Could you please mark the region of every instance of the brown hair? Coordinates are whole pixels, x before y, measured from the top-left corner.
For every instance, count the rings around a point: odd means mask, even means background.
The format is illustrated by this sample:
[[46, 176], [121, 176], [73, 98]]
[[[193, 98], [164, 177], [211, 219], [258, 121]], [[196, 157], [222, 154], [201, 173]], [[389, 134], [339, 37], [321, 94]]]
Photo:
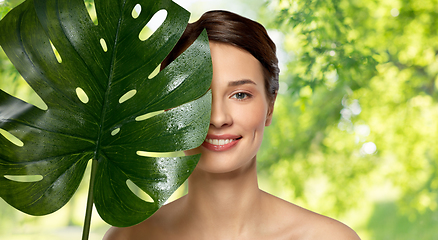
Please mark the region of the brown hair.
[[162, 63], [161, 68], [162, 69], [172, 62], [194, 42], [205, 27], [209, 40], [212, 41], [229, 44], [238, 47], [247, 51], [251, 54], [262, 64], [265, 83], [265, 89], [269, 102], [273, 103], [279, 87], [278, 80], [279, 75], [278, 60], [276, 56], [276, 47], [274, 43], [269, 37], [265, 28], [260, 24], [252, 20], [230, 12], [221, 10], [205, 12], [198, 21], [188, 24], [182, 36], [173, 49]]

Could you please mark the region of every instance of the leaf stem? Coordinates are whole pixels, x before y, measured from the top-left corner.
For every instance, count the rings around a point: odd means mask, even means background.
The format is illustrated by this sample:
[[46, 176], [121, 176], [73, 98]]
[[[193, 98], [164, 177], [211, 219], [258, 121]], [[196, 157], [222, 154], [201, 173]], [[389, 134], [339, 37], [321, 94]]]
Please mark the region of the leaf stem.
[[93, 205], [94, 200], [93, 199], [94, 185], [98, 162], [95, 158], [92, 161], [92, 166], [90, 179], [88, 196], [87, 203], [86, 213], [84, 221], [83, 231], [82, 236], [82, 240], [88, 240], [91, 222], [91, 220]]

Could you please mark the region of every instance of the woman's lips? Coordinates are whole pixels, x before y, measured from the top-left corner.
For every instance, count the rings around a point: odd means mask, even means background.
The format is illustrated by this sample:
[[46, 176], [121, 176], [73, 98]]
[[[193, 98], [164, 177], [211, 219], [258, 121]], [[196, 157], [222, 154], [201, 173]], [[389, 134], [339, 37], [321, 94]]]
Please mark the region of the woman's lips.
[[204, 147], [212, 151], [225, 151], [230, 149], [236, 145], [241, 138], [241, 136], [229, 135], [207, 135], [206, 139], [205, 140], [202, 145]]

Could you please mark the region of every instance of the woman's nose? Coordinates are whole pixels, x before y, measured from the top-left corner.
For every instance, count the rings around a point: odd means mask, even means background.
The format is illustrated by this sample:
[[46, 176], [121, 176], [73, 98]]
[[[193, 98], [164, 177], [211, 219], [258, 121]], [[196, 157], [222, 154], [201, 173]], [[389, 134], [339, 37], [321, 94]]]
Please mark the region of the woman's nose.
[[223, 103], [214, 98], [214, 95], [212, 101], [211, 113], [210, 126], [212, 126], [216, 128], [220, 128], [232, 125], [232, 118], [226, 105], [226, 104]]

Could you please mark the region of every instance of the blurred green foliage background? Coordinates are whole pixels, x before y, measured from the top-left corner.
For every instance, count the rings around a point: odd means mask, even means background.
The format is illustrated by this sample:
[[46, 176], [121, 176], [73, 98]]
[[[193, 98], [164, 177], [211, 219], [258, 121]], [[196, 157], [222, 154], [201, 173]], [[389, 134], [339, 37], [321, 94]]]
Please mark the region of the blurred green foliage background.
[[[264, 141], [258, 156], [258, 164], [261, 188], [287, 200], [314, 211], [337, 219], [352, 227], [363, 240], [406, 239], [438, 239], [438, 172], [438, 0], [376, 0], [370, 1], [348, 0], [227, 0], [223, 1], [203, 0], [181, 0], [176, 2], [192, 12], [192, 22], [209, 9], [227, 9], [265, 24], [277, 45], [281, 71], [279, 95], [275, 107], [273, 124], [266, 129]], [[0, 199], [0, 239], [79, 239], [84, 216], [88, 179], [86, 177], [74, 198], [58, 212], [44, 217], [32, 217], [19, 212]], [[2, 51], [0, 55], [0, 88], [35, 105], [41, 104], [39, 97], [29, 88]], [[94, 213], [90, 239], [101, 239], [108, 226]], [[0, 17], [23, 0], [0, 0]], [[183, 195], [186, 189], [182, 188], [174, 194], [173, 199]], [[93, 2], [86, 0], [87, 5], [91, 8]]]

